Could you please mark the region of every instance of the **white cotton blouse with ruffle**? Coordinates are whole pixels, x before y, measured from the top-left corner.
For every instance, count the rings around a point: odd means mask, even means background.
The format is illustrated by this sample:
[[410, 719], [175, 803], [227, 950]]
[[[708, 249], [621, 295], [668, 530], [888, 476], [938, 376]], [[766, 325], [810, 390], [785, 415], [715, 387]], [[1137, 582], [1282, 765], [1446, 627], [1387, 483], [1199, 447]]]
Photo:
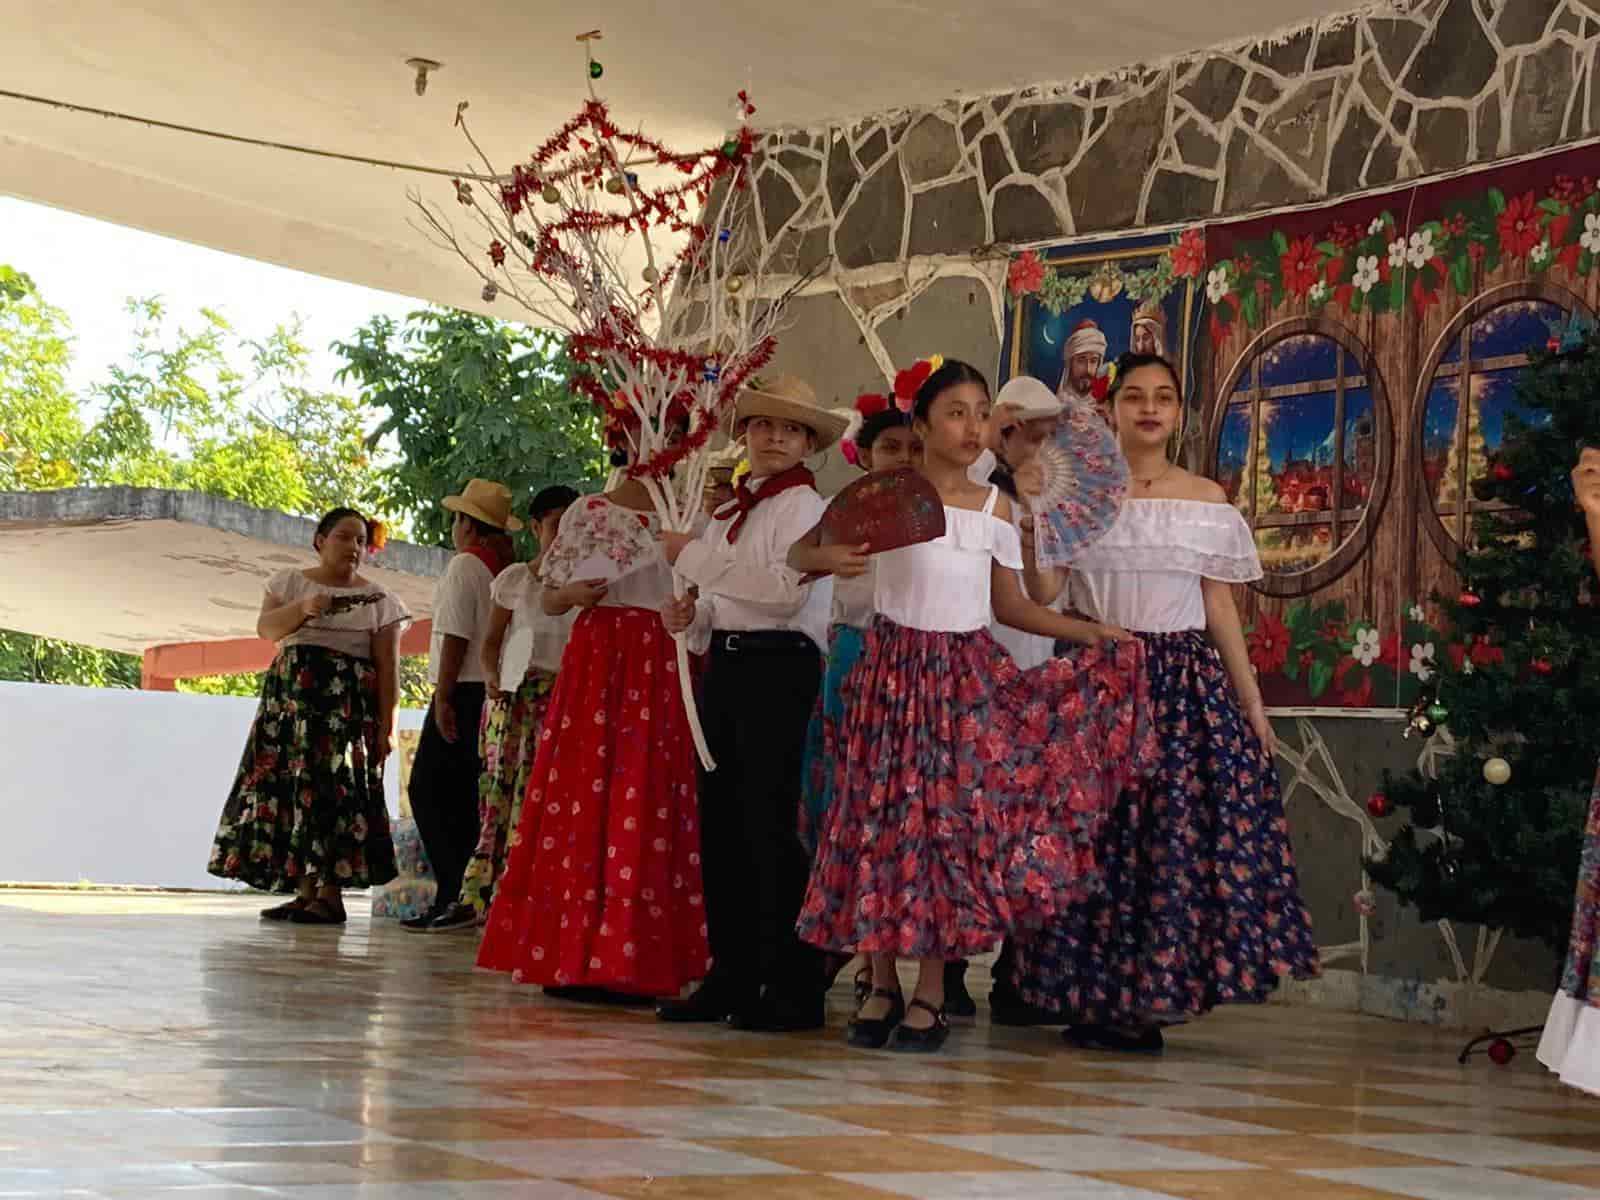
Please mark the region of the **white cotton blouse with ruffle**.
[[1210, 579], [1233, 584], [1261, 579], [1262, 570], [1251, 530], [1238, 510], [1229, 504], [1180, 499], [1131, 499], [1127, 500], [1110, 531], [1073, 560], [1069, 585], [1072, 608], [1093, 618], [1134, 632], [1165, 633], [1198, 630], [1207, 627], [1201, 580]]
[[935, 540], [882, 553], [876, 557], [874, 601], [878, 613], [901, 626], [931, 632], [971, 632], [989, 627], [991, 619], [991, 563], [1019, 571], [1022, 566], [1020, 539], [1014, 526], [992, 514], [999, 490], [992, 489], [983, 511], [945, 506], [946, 532]]

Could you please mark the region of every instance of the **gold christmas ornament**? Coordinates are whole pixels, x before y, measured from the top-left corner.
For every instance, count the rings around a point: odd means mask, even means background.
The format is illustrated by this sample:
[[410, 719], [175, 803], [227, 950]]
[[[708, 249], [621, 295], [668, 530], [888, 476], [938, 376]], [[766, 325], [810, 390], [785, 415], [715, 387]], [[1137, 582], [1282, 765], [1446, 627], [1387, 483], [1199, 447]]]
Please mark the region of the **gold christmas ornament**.
[[1503, 757], [1493, 757], [1486, 761], [1483, 767], [1483, 777], [1490, 785], [1499, 786], [1505, 784], [1510, 780], [1512, 772], [1510, 765]]
[[1108, 303], [1122, 293], [1124, 285], [1121, 271], [1112, 263], [1104, 263], [1091, 275], [1088, 286], [1089, 295], [1099, 303]]
[[553, 184], [547, 184], [542, 191], [542, 197], [545, 202], [553, 204], [559, 202], [561, 198], [561, 194], [558, 188]]
[[646, 266], [642, 272], [642, 276], [645, 282], [653, 284], [659, 280], [660, 276], [659, 272], [654, 266]]
[[735, 275], [729, 277], [726, 282], [726, 290], [731, 295], [737, 295], [742, 289], [744, 281], [742, 276]]

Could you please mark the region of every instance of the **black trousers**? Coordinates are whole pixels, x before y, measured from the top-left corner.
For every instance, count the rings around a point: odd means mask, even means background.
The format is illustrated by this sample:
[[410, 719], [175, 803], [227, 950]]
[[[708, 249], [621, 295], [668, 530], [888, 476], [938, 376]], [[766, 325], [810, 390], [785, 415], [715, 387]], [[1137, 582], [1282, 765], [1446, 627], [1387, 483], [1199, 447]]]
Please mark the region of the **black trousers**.
[[716, 769], [702, 775], [700, 799], [703, 874], [713, 967], [708, 983], [742, 998], [752, 998], [765, 986], [786, 994], [822, 987], [822, 952], [801, 942], [794, 932], [812, 864], [797, 832], [805, 735], [821, 682], [823, 657], [805, 635], [775, 632], [715, 635], [703, 687], [702, 720]]
[[438, 885], [435, 907], [440, 909], [458, 899], [464, 873], [479, 839], [479, 777], [482, 768], [478, 735], [485, 698], [484, 683], [459, 683], [452, 692], [458, 740], [449, 743], [438, 728], [432, 703], [427, 713], [411, 771], [408, 793], [413, 816]]

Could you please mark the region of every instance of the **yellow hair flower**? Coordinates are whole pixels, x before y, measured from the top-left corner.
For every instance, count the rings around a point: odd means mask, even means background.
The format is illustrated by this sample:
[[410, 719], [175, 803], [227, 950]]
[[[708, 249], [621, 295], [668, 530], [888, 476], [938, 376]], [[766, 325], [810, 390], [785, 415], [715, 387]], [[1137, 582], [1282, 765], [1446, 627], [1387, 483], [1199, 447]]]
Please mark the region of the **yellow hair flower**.
[[751, 469], [750, 463], [748, 459], [743, 459], [735, 466], [731, 479], [736, 486], [742, 478], [750, 473]]

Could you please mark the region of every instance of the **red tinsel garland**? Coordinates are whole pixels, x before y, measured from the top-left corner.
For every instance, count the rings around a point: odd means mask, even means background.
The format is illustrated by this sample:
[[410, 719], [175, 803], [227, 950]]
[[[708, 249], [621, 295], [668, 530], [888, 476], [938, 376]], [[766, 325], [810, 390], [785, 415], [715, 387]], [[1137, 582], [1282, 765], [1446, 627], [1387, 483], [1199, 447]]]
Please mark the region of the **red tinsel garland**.
[[[601, 236], [664, 229], [684, 238], [683, 247], [668, 260], [653, 263], [639, 308], [648, 312], [674, 281], [692, 277], [712, 243], [710, 229], [687, 218], [691, 201], [702, 212], [717, 182], [736, 172], [735, 187], [745, 187], [743, 168], [755, 151], [756, 135], [746, 122], [755, 111], [744, 91], [738, 94], [742, 127], [720, 146], [690, 154], [675, 153], [654, 138], [617, 128], [603, 100], [592, 99], [548, 137], [490, 193], [512, 227], [515, 245], [494, 239], [486, 250], [493, 267], [504, 270], [509, 258], [527, 272], [580, 287], [573, 307], [579, 314], [590, 311], [584, 282], [593, 276], [597, 290], [603, 287], [590, 248]], [[608, 388], [605, 377], [620, 363], [630, 364], [637, 376], [658, 381], [648, 394], [670, 390], [661, 424], [687, 423], [686, 435], [674, 444], [636, 458], [627, 470], [631, 477], [663, 478], [711, 439], [743, 383], [771, 359], [775, 344], [770, 336], [736, 358], [657, 346], [630, 311], [612, 302], [569, 338], [569, 355], [581, 367], [572, 384], [601, 412], [608, 442], [638, 449], [639, 411], [627, 396]], [[570, 205], [548, 191], [559, 186], [610, 190], [622, 201], [613, 209]], [[674, 184], [645, 188], [631, 169], [646, 162], [676, 171], [683, 177]], [[479, 203], [469, 183], [456, 180], [457, 200], [470, 207]], [[532, 225], [532, 232], [516, 229], [518, 216]], [[551, 220], [541, 218], [539, 204], [549, 205]]]

